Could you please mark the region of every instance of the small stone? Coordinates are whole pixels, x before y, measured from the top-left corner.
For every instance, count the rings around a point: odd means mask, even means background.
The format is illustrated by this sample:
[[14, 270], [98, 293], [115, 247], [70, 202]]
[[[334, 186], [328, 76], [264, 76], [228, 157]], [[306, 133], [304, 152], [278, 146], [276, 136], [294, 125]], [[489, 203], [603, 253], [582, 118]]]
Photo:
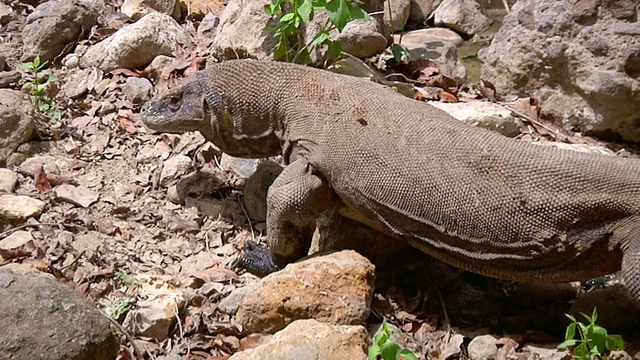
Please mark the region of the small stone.
[[133, 103], [136, 104], [144, 103], [150, 99], [153, 90], [153, 86], [150, 81], [145, 78], [139, 77], [128, 77], [123, 88], [123, 92], [126, 98]]
[[472, 339], [467, 348], [470, 360], [487, 360], [495, 358], [498, 351], [497, 343], [497, 339], [491, 335], [481, 335], [476, 337]]
[[332, 360], [355, 359], [366, 359], [370, 341], [366, 329], [362, 326], [334, 325], [323, 323], [313, 319], [299, 320], [292, 323], [283, 330], [275, 334], [266, 344], [234, 354], [228, 360], [269, 360], [273, 359], [286, 360], [308, 360], [315, 359]]
[[0, 88], [6, 88], [13, 84], [18, 82], [21, 78], [21, 74], [17, 71], [1, 71], [0, 69]]
[[624, 68], [626, 74], [633, 78], [640, 80], [640, 43], [636, 43], [628, 45], [623, 54]]
[[15, 189], [16, 185], [17, 185], [18, 179], [17, 173], [9, 169], [4, 168], [0, 168], [0, 191], [11, 192]]
[[28, 256], [32, 255], [37, 249], [36, 245], [34, 243], [34, 239], [30, 232], [26, 231], [16, 231], [11, 234], [0, 241], [0, 256], [5, 259], [12, 259], [12, 258]]
[[23, 220], [32, 217], [39, 216], [44, 209], [46, 204], [42, 201], [28, 196], [20, 195], [0, 195], [0, 218], [3, 218], [11, 220]]
[[394, 31], [399, 31], [403, 30], [408, 19], [410, 14], [411, 4], [411, 0], [384, 0], [384, 20], [387, 25], [391, 26]]
[[220, 18], [212, 13], [207, 13], [200, 23], [198, 27], [197, 34], [198, 37], [210, 37], [214, 35], [220, 23]]
[[236, 313], [240, 305], [240, 304], [251, 287], [245, 286], [246, 287], [237, 288], [232, 291], [229, 295], [222, 299], [218, 305], [218, 309], [224, 313], [232, 315]]
[[589, 21], [593, 21], [596, 19], [598, 11], [598, 5], [597, 0], [579, 0], [573, 5], [572, 10], [572, 15], [575, 21], [580, 24], [584, 24]]
[[175, 180], [180, 176], [185, 174], [191, 169], [192, 165], [191, 159], [187, 156], [183, 155], [178, 155], [170, 158], [165, 161], [164, 162], [160, 177], [160, 185], [165, 186]]
[[445, 26], [470, 37], [476, 34], [485, 28], [489, 24], [489, 20], [482, 13], [480, 6], [475, 0], [444, 0], [433, 13], [434, 17], [434, 23], [439, 26]]

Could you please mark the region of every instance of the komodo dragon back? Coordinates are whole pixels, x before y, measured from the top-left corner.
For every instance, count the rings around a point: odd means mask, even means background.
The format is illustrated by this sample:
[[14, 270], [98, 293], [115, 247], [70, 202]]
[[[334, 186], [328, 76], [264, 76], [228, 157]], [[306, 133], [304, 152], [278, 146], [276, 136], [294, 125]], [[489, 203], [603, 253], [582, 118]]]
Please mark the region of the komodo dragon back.
[[319, 214], [330, 208], [403, 240], [445, 262], [473, 272], [505, 279], [547, 281], [583, 280], [620, 270], [630, 293], [640, 301], [640, 160], [562, 150], [507, 138], [494, 132], [464, 124], [430, 105], [409, 99], [368, 81], [292, 64], [246, 60], [236, 60], [213, 65], [182, 84], [153, 99], [144, 107], [143, 121], [150, 129], [166, 132], [199, 131], [222, 150], [234, 156], [263, 157], [282, 154], [288, 166], [270, 187], [267, 202], [267, 240], [281, 266], [302, 256], [308, 251], [309, 238]]

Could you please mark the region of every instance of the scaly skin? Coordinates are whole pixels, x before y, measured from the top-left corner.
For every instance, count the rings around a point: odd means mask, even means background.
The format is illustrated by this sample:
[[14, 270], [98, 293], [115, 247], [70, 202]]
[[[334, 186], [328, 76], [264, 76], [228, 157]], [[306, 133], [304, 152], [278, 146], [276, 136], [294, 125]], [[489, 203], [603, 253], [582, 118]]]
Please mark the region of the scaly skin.
[[233, 156], [256, 158], [282, 154], [288, 165], [268, 191], [267, 240], [281, 265], [297, 259], [306, 253], [317, 215], [330, 208], [404, 240], [438, 259], [463, 269], [494, 277], [513, 280], [562, 281], [584, 280], [620, 270], [630, 292], [640, 301], [640, 160], [574, 152], [510, 139], [489, 131], [464, 124], [428, 104], [408, 99], [371, 82], [292, 64], [239, 60], [216, 64], [177, 87], [151, 100], [145, 107], [143, 118], [149, 128], [164, 132], [199, 131], [222, 150]]

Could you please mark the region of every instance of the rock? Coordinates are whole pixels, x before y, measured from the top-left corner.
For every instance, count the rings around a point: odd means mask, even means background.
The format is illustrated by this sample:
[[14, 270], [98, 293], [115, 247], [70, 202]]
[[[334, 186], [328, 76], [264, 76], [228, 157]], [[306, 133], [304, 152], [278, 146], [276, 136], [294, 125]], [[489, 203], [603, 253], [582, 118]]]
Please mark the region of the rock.
[[267, 211], [266, 200], [268, 189], [269, 187], [282, 171], [284, 167], [274, 162], [265, 162], [260, 164], [259, 164], [256, 170], [245, 182], [243, 202], [250, 218], [256, 221], [265, 221]]
[[514, 137], [520, 134], [520, 130], [522, 123], [519, 118], [513, 115], [509, 108], [493, 103], [479, 101], [452, 103], [439, 102], [435, 101], [430, 104], [446, 112], [455, 118], [465, 123], [489, 129], [497, 132], [508, 137]]
[[410, 0], [410, 13], [409, 17], [407, 21], [407, 28], [420, 28], [424, 27], [427, 19], [431, 14], [433, 10], [434, 0]]
[[220, 160], [220, 165], [223, 169], [233, 171], [237, 175], [245, 179], [250, 177], [257, 169], [259, 164], [265, 160], [258, 159], [247, 159], [234, 157], [223, 153], [223, 154]]
[[46, 155], [38, 155], [29, 158], [22, 163], [19, 168], [21, 172], [33, 175], [34, 176], [40, 167], [44, 167], [43, 168], [46, 174], [52, 174], [61, 175], [60, 167], [66, 167], [68, 159], [62, 158]]
[[212, 13], [208, 12], [204, 17], [200, 23], [197, 30], [197, 37], [202, 38], [213, 38], [216, 31], [220, 23], [220, 18]]
[[[0, 3], [0, 25], [5, 26], [3, 25], [7, 25], [14, 17], [12, 8], [9, 5], [4, 3]], [[0, 66], [0, 71], [3, 70], [4, 66]]]
[[170, 55], [182, 46], [191, 46], [193, 43], [188, 32], [184, 29], [169, 15], [153, 12], [145, 16], [135, 23], [122, 28], [106, 39], [90, 47], [80, 59], [79, 64], [82, 68], [97, 67], [104, 71], [110, 71], [117, 68], [134, 69], [141, 69], [149, 65], [154, 58], [159, 55]]
[[482, 336], [477, 336], [472, 339], [467, 348], [468, 354], [470, 360], [487, 360], [495, 358], [498, 351], [497, 340], [494, 336], [490, 335], [480, 335]]
[[311, 318], [324, 322], [336, 324], [351, 325], [364, 323], [369, 314], [369, 306], [373, 295], [374, 266], [365, 258], [353, 251], [348, 250], [312, 258], [290, 264], [280, 271], [266, 276], [253, 286], [245, 296], [236, 314], [236, 321], [250, 332], [266, 332], [273, 333], [280, 330], [295, 320]]
[[185, 155], [176, 155], [164, 161], [159, 181], [160, 185], [165, 186], [176, 180], [180, 176], [186, 174], [192, 167], [192, 163], [191, 158]]
[[355, 20], [348, 23], [343, 30], [343, 32], [336, 35], [332, 38], [340, 43], [344, 51], [358, 58], [365, 58], [373, 56], [383, 51], [387, 46], [388, 40], [381, 32], [379, 22], [373, 16], [369, 21], [361, 20]]
[[236, 313], [242, 301], [247, 293], [251, 288], [248, 286], [244, 286], [246, 287], [236, 288], [230, 292], [231, 293], [221, 300], [219, 304], [218, 303], [218, 308], [221, 312], [232, 315]]
[[14, 191], [18, 181], [18, 177], [16, 173], [10, 169], [0, 168], [0, 191], [4, 191], [9, 193]]
[[136, 278], [139, 282], [140, 289], [138, 297], [142, 300], [138, 300], [136, 308], [128, 312], [122, 325], [134, 335], [150, 337], [159, 341], [163, 341], [168, 336], [170, 328], [174, 323], [177, 316], [182, 311], [193, 296], [192, 291], [188, 288], [183, 288], [172, 276], [154, 275], [137, 275]]
[[635, 44], [629, 44], [625, 50], [623, 56], [624, 65], [624, 69], [625, 73], [636, 80], [640, 80], [640, 42]]
[[481, 12], [479, 3], [474, 0], [444, 0], [433, 13], [435, 25], [448, 27], [466, 36], [470, 37], [484, 29], [489, 25], [489, 19]]
[[54, 193], [58, 199], [86, 208], [97, 201], [100, 197], [99, 193], [87, 187], [83, 186], [76, 186], [69, 184], [62, 184], [54, 187]]
[[216, 35], [211, 46], [212, 54], [218, 59], [251, 58], [273, 60], [273, 49], [278, 41], [267, 28], [277, 24], [277, 19], [265, 13], [264, 7], [272, 2], [269, 0], [230, 0], [222, 14]]
[[203, 17], [206, 17], [207, 14], [212, 14], [218, 17], [222, 14], [228, 2], [228, 0], [189, 0], [189, 10], [191, 15], [195, 15]]
[[319, 359], [328, 360], [361, 359], [366, 358], [370, 341], [368, 337], [366, 329], [362, 326], [332, 325], [321, 323], [314, 319], [294, 321], [283, 330], [275, 334], [268, 343], [234, 354], [228, 360], [269, 360], [273, 359], [290, 360], [312, 360]]
[[411, 8], [411, 0], [384, 0], [384, 22], [395, 31], [400, 31], [404, 30], [405, 26], [410, 14]]
[[419, 47], [434, 40], [440, 40], [450, 42], [457, 46], [461, 45], [464, 41], [461, 36], [452, 30], [445, 28], [428, 28], [426, 29], [422, 29], [405, 32], [401, 34], [394, 34], [394, 39], [395, 43], [402, 44], [406, 46]]
[[145, 78], [139, 77], [128, 77], [122, 90], [126, 98], [130, 101], [135, 104], [140, 104], [150, 100], [153, 90], [153, 86], [149, 80]]
[[181, 13], [180, 2], [176, 0], [125, 0], [121, 7], [121, 12], [136, 21], [140, 19], [144, 16], [152, 12], [159, 12], [171, 16], [176, 20], [180, 20]]
[[5, 163], [11, 154], [22, 144], [30, 140], [34, 130], [34, 124], [32, 116], [33, 110], [33, 106], [25, 94], [16, 90], [0, 89], [0, 166]]
[[30, 232], [26, 231], [15, 231], [0, 241], [0, 257], [7, 259], [12, 259], [18, 257], [22, 257], [36, 255], [37, 251], [37, 248], [34, 242], [34, 239]]
[[0, 195], [0, 219], [5, 219], [19, 221], [32, 217], [37, 217], [44, 209], [46, 204], [43, 201], [23, 195], [13, 195], [10, 194], [6, 195]]
[[23, 50], [22, 61], [29, 61], [39, 55], [42, 62], [51, 61], [58, 56], [67, 44], [78, 41], [81, 35], [86, 34], [96, 23], [98, 16], [103, 12], [104, 4], [102, 0], [56, 0], [45, 2], [38, 6], [27, 18], [27, 22], [22, 33], [23, 41]]
[[85, 359], [108, 360], [115, 359], [119, 349], [119, 341], [110, 330], [110, 322], [95, 308], [93, 304], [70, 287], [45, 276], [35, 275], [20, 275], [4, 270], [0, 270], [0, 314], [0, 328], [4, 329], [0, 335], [0, 359], [38, 359], [57, 360], [72, 359], [81, 360]]
[[621, 284], [615, 284], [602, 289], [586, 292], [576, 299], [571, 307], [570, 312], [577, 318], [583, 320], [581, 312], [590, 316], [595, 306], [598, 311], [598, 325], [604, 327], [611, 333], [618, 333], [628, 331], [633, 331], [640, 326], [640, 311], [629, 294], [627, 289]]
[[413, 249], [404, 241], [387, 235], [359, 222], [345, 217], [332, 210], [329, 210], [322, 213], [317, 221], [317, 229], [313, 236], [310, 248], [309, 253], [346, 250], [354, 250], [365, 257], [377, 266], [383, 265], [392, 260], [405, 249]]
[[568, 350], [561, 351], [557, 349], [557, 344], [540, 345], [532, 344], [526, 344], [521, 350], [520, 352], [526, 355], [530, 355], [526, 359], [556, 360], [569, 360], [573, 359], [573, 358]]
[[458, 57], [457, 48], [453, 43], [436, 38], [420, 38], [420, 42], [416, 37], [410, 41], [415, 39], [415, 43], [409, 41], [403, 38], [402, 43], [410, 50], [410, 60], [427, 59], [431, 60], [437, 64], [444, 75], [451, 77], [461, 84], [465, 82], [467, 74], [464, 66]]
[[[635, 40], [640, 32], [640, 26], [635, 31], [628, 21], [616, 18], [609, 5], [602, 3], [594, 4], [586, 0], [578, 2], [567, 0], [521, 0], [516, 3], [509, 14], [504, 18], [502, 27], [495, 36], [490, 46], [478, 53], [484, 62], [482, 66], [482, 78], [492, 84], [500, 97], [523, 96], [533, 96], [540, 104], [540, 112], [543, 117], [553, 119], [569, 130], [584, 132], [589, 135], [620, 139], [629, 142], [640, 142], [640, 128], [636, 125], [640, 108], [640, 82], [628, 73], [634, 74]], [[592, 20], [584, 22], [585, 17]], [[576, 18], [576, 12], [581, 15]]]
[[13, 70], [15, 71], [4, 71], [0, 72], [0, 88], [6, 88], [18, 82], [21, 78], [21, 74], [17, 71]]

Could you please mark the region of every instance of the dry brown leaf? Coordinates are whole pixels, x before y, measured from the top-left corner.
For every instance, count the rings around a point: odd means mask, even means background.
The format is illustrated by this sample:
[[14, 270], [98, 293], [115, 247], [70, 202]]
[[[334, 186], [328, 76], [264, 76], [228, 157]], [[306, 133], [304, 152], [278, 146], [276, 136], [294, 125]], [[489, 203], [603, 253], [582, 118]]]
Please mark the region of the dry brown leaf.
[[47, 178], [47, 174], [46, 174], [43, 166], [42, 165], [37, 168], [36, 169], [34, 175], [34, 185], [36, 188], [40, 193], [44, 193], [50, 191], [52, 188], [51, 184]]
[[440, 99], [442, 102], [449, 103], [455, 103], [459, 102], [458, 98], [454, 95], [446, 91], [445, 91], [440, 94]]
[[120, 126], [128, 133], [131, 134], [136, 134], [138, 131], [138, 129], [133, 121], [127, 118], [123, 117], [118, 118]]

